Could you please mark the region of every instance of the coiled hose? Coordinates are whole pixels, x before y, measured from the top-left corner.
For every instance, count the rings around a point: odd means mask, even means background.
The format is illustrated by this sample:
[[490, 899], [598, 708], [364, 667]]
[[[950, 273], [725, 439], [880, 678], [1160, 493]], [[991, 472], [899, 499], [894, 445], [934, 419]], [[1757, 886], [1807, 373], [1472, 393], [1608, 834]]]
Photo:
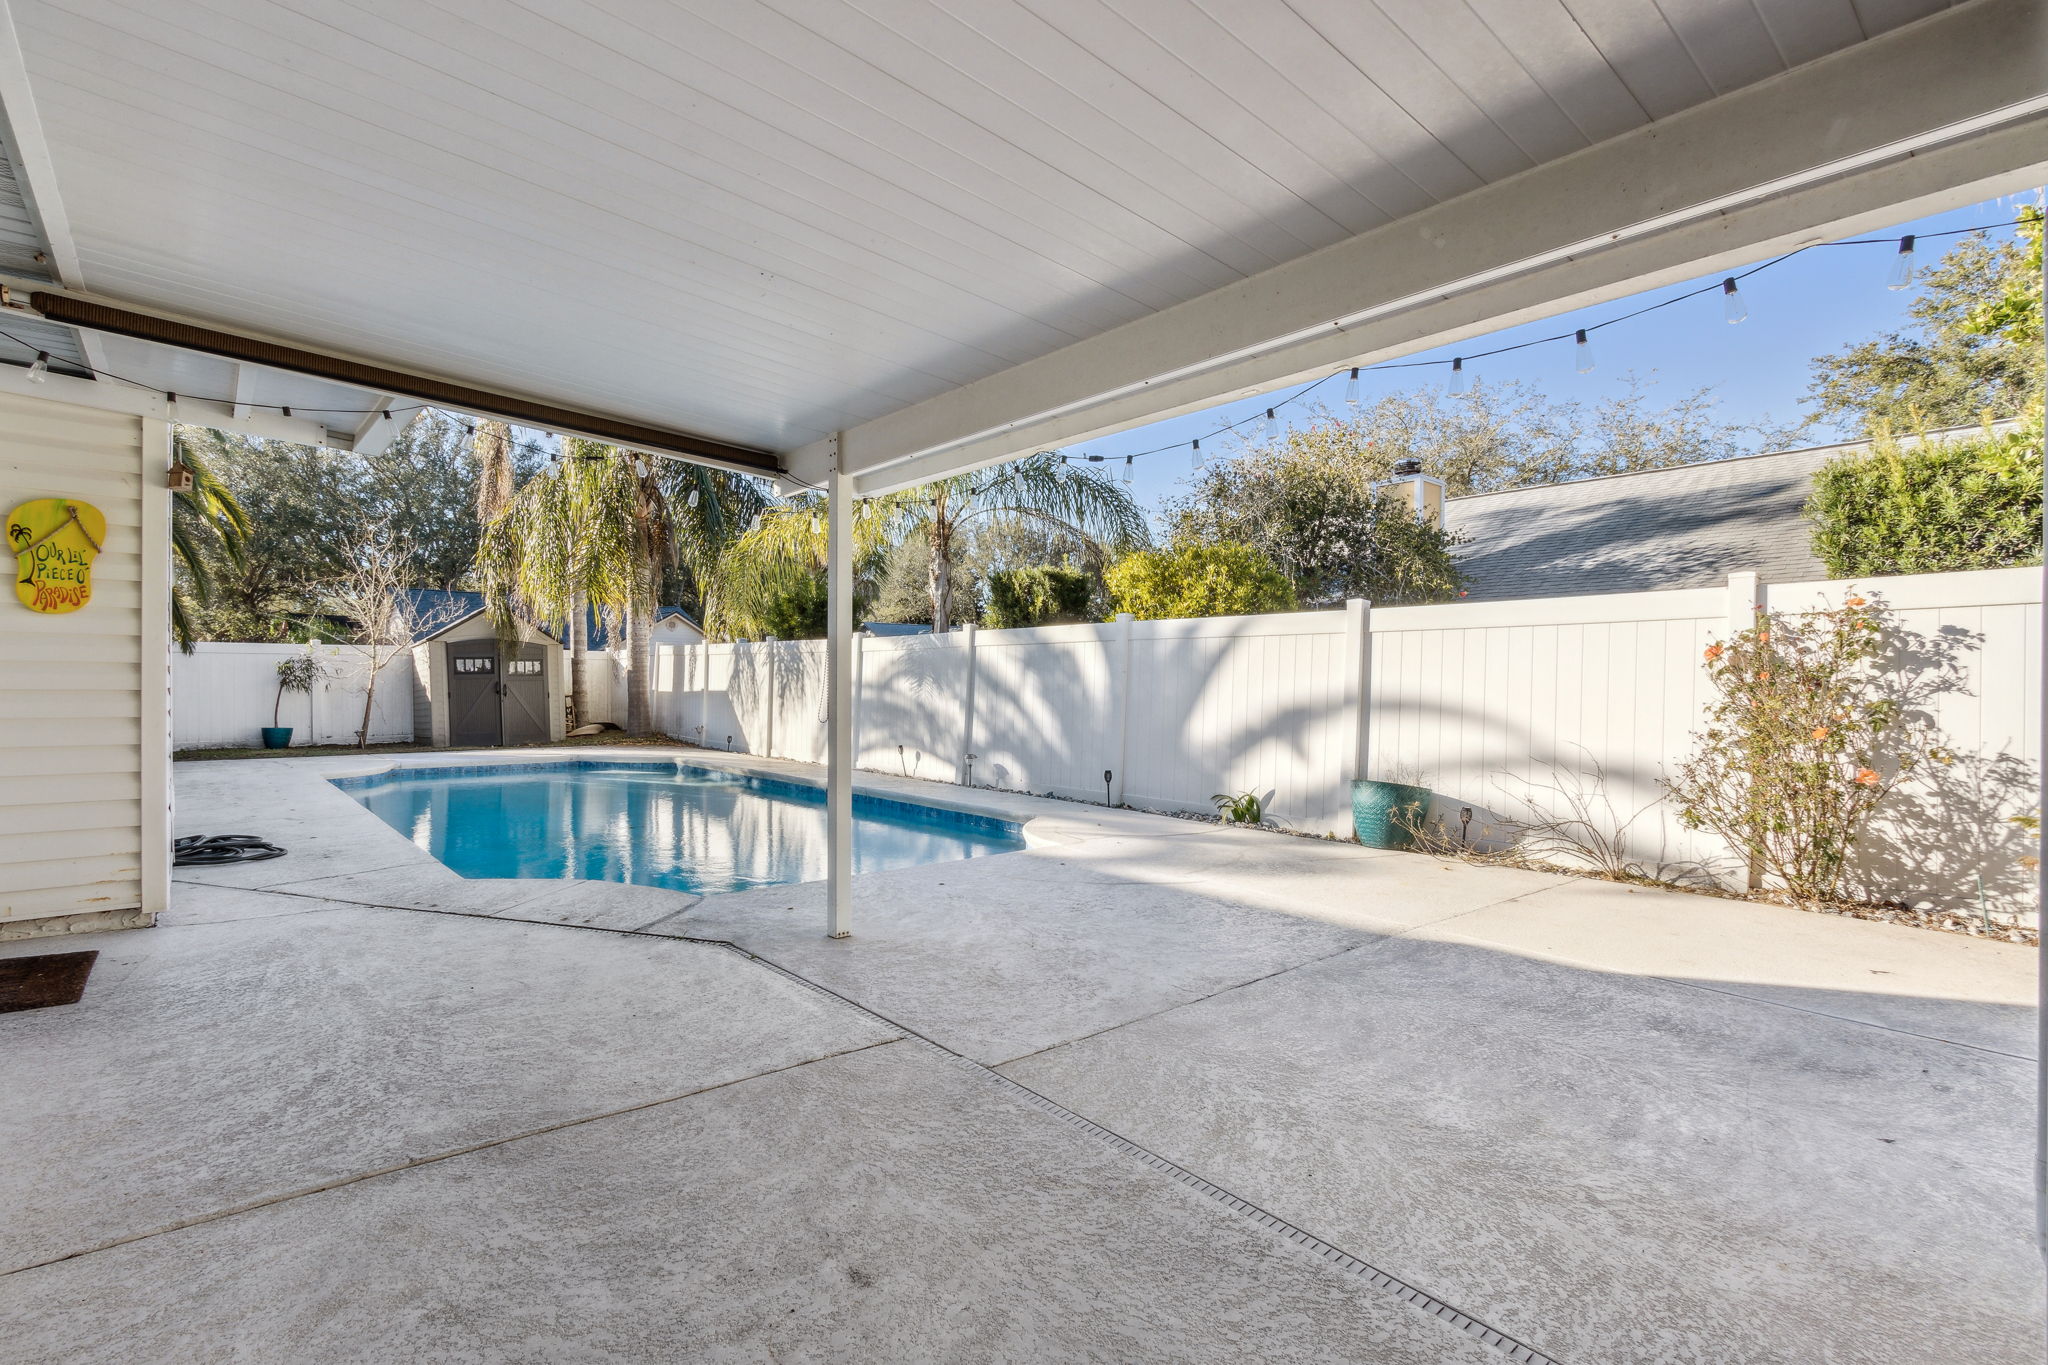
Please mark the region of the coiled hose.
[[287, 851], [256, 836], [241, 835], [215, 836], [188, 835], [176, 838], [173, 843], [173, 866], [207, 866], [257, 861], [283, 856]]

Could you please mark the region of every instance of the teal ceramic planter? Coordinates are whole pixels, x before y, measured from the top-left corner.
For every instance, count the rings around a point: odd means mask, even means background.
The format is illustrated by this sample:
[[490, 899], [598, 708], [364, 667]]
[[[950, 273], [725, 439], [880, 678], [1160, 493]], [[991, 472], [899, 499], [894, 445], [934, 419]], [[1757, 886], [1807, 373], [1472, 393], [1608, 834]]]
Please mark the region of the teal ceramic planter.
[[1432, 796], [1430, 789], [1422, 786], [1358, 778], [1352, 782], [1352, 810], [1355, 834], [1361, 846], [1402, 851], [1411, 847], [1428, 809]]
[[283, 749], [289, 746], [294, 727], [261, 727], [263, 747], [267, 749]]

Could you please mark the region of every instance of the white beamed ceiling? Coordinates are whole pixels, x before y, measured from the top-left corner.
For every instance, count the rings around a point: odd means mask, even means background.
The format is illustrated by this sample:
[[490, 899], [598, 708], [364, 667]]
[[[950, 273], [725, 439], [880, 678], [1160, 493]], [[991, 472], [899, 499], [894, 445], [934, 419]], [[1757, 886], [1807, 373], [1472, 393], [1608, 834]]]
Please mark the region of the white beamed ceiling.
[[11, 0], [9, 6], [88, 291], [748, 445], [784, 450], [926, 399], [1945, 9], [1937, 0], [662, 0]]

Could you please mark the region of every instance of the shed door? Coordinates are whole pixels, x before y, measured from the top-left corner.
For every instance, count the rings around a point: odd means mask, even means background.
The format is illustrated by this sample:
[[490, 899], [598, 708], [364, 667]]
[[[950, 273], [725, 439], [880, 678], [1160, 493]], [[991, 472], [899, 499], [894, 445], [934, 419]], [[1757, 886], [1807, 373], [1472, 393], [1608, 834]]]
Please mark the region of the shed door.
[[548, 693], [545, 650], [541, 645], [526, 644], [506, 649], [503, 662], [501, 743], [513, 746], [547, 743], [551, 734], [548, 719]]
[[502, 742], [498, 646], [494, 640], [451, 642], [448, 646], [449, 743], [456, 746], [496, 746]]

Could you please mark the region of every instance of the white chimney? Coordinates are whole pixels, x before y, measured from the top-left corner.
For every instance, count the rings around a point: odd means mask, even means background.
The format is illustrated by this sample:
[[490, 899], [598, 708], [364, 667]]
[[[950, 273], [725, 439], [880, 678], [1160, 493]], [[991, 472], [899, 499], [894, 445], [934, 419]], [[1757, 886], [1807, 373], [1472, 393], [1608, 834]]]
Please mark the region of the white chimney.
[[1395, 479], [1376, 485], [1376, 490], [1401, 490], [1417, 520], [1441, 529], [1444, 523], [1444, 481], [1422, 473], [1421, 460], [1411, 457], [1397, 461], [1393, 468]]

